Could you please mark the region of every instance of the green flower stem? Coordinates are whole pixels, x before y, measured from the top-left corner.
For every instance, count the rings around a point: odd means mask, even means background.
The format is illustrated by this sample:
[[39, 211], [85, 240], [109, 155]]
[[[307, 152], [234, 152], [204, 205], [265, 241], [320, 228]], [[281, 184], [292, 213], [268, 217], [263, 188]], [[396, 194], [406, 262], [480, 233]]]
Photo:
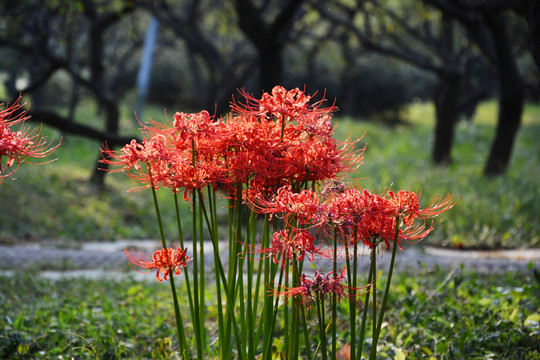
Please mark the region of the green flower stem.
[[[353, 268], [354, 270], [353, 275], [353, 279], [354, 299], [352, 311], [351, 311], [353, 315], [351, 316], [352, 322], [351, 345], [351, 351], [350, 358], [355, 360], [356, 350], [356, 310], [357, 312], [356, 304], [357, 306], [356, 300], [358, 293], [357, 281], [358, 267], [358, 243], [359, 242], [355, 241], [353, 251]], [[355, 233], [354, 237], [357, 238], [357, 227], [355, 227]]]
[[[174, 306], [178, 340], [179, 340], [180, 353], [183, 354], [183, 358], [190, 359], [190, 357], [185, 334], [184, 329], [183, 320], [181, 316], [174, 280], [173, 272], [171, 267], [169, 277]], [[161, 215], [156, 193], [155, 187], [151, 186], [152, 192], [155, 209], [158, 225], [160, 235], [163, 249], [167, 249], [166, 240], [163, 227]]]
[[322, 360], [327, 360], [327, 350], [326, 348], [327, 342], [325, 325], [324, 312], [324, 299], [322, 294], [318, 290], [316, 293], [316, 299], [318, 316], [320, 341], [321, 351]]
[[377, 313], [377, 260], [376, 255], [377, 257], [376, 251], [377, 245], [375, 245], [372, 252], [371, 257], [371, 264], [374, 270], [373, 273], [373, 282], [370, 293], [372, 296], [372, 338], [374, 339], [376, 335]]
[[377, 350], [377, 346], [380, 334], [382, 328], [382, 324], [385, 311], [391, 283], [395, 260], [397, 252], [397, 248], [400, 226], [400, 218], [396, 217], [394, 241], [391, 260], [388, 274], [387, 281], [384, 293], [377, 325], [376, 337], [373, 339], [371, 352], [370, 355], [370, 360], [376, 360]]
[[[207, 213], [204, 202], [201, 202], [200, 205], [203, 209], [204, 220], [206, 221], [212, 242], [214, 253], [214, 257], [216, 269], [225, 290], [227, 307], [226, 309], [227, 315], [224, 333], [225, 337], [219, 340], [224, 347], [224, 358], [228, 358], [231, 357], [230, 349], [228, 349], [230, 338], [231, 340], [230, 328], [232, 325], [238, 351], [238, 359], [241, 360], [245, 357], [244, 351], [245, 351], [241, 343], [241, 339], [234, 311], [234, 297], [235, 288], [231, 286], [231, 282], [228, 282], [220, 257], [218, 240], [217, 235], [212, 229]], [[199, 195], [202, 199], [202, 195], [198, 189]]]
[[[354, 359], [355, 351], [355, 342], [354, 340], [356, 335], [355, 331], [356, 319], [356, 312], [355, 314], [356, 306], [355, 300], [357, 289], [356, 291], [355, 280], [357, 279], [353, 279], [353, 273], [351, 270], [349, 248], [349, 244], [347, 241], [345, 244], [345, 257], [347, 269], [347, 281], [349, 296], [349, 315], [350, 343], [350, 358]], [[353, 267], [355, 274], [356, 272], [356, 258], [353, 258], [354, 263]], [[356, 256], [356, 250], [353, 255]], [[356, 248], [356, 242], [355, 245], [355, 250]]]
[[[332, 292], [332, 325], [331, 329], [332, 333], [332, 358], [335, 360], [337, 357], [337, 324], [336, 326], [337, 320], [337, 294]], [[333, 241], [334, 251], [333, 265], [334, 277], [337, 273], [337, 260], [338, 244], [337, 240], [338, 232], [336, 226], [334, 229], [334, 237]]]
[[307, 360], [312, 360], [311, 351], [311, 343], [308, 330], [305, 312], [305, 306], [303, 302], [301, 305], [301, 313], [302, 317], [303, 331], [305, 342], [305, 347], [307, 358]]
[[[291, 340], [290, 337], [290, 329], [289, 306], [289, 302], [285, 301], [282, 306], [284, 325], [284, 332], [285, 336], [284, 343], [284, 349], [289, 349], [289, 344]], [[285, 288], [289, 288], [289, 279], [288, 272], [289, 271], [285, 270], [285, 282], [284, 286]], [[289, 261], [287, 258], [285, 265], [285, 269], [289, 269]]]
[[[279, 296], [275, 296], [275, 302], [272, 308], [273, 310], [273, 317], [271, 322], [268, 327], [269, 331], [265, 335], [266, 338], [264, 342], [266, 345], [264, 349], [263, 355], [264, 359], [272, 359], [272, 341], [274, 329], [278, 314]], [[285, 271], [284, 270], [282, 265], [280, 268], [280, 273], [277, 288], [278, 290], [281, 286], [283, 281]], [[273, 277], [272, 278], [270, 281], [272, 281]]]
[[170, 274], [170, 283], [171, 289], [173, 296], [173, 301], [174, 305], [176, 322], [177, 326], [177, 331], [179, 339], [179, 350], [182, 359], [191, 359], [186, 339], [182, 317], [180, 312], [178, 299], [176, 295], [176, 290], [174, 280], [173, 271], [171, 267]]
[[194, 313], [192, 313], [192, 318], [193, 330], [197, 349], [197, 353], [200, 358], [202, 355], [202, 340], [200, 334], [200, 296], [199, 285], [200, 287], [199, 278], [199, 254], [197, 250], [198, 246], [197, 242], [198, 236], [198, 222], [197, 199], [195, 191], [192, 195], [192, 241], [193, 253], [192, 260], [194, 272], [193, 273], [193, 277]]
[[[362, 355], [363, 346], [365, 337], [365, 331], [367, 319], [367, 314], [369, 310], [368, 304], [369, 305], [370, 294], [369, 292], [365, 294], [365, 299], [363, 309], [362, 321], [361, 323], [359, 337], [358, 346], [359, 346], [358, 350], [356, 354], [356, 360], [360, 360]], [[375, 272], [375, 265], [371, 260], [370, 267], [368, 275], [367, 284], [369, 291], [372, 291], [372, 283]], [[375, 256], [375, 246], [371, 250], [371, 257]]]
[[199, 206], [199, 219], [198, 223], [200, 227], [199, 238], [199, 271], [200, 275], [199, 279], [200, 283], [199, 288], [200, 293], [199, 298], [199, 319], [198, 323], [199, 329], [199, 336], [200, 340], [199, 342], [201, 352], [204, 348], [202, 347], [205, 342], [205, 300], [205, 292], [206, 286], [205, 277], [206, 279], [205, 272], [204, 247], [204, 236], [203, 227], [202, 212], [202, 208], [203, 207]]
[[[217, 314], [218, 324], [218, 339], [224, 339], [224, 319], [222, 301], [222, 289], [220, 283], [220, 276], [215, 276], [218, 316]], [[208, 196], [208, 200], [210, 216], [210, 223], [213, 227], [211, 232], [217, 235], [217, 229], [216, 196], [215, 191], [212, 186], [207, 187]], [[230, 356], [230, 352], [225, 352], [223, 344], [219, 344], [222, 359], [226, 358], [226, 356]], [[214, 251], [214, 265], [216, 269], [218, 268], [217, 263], [217, 256]]]
[[[178, 232], [180, 247], [184, 250], [184, 243], [183, 230], [181, 222], [179, 205], [178, 200], [178, 195], [175, 191], [174, 193], [175, 207]], [[188, 295], [188, 300], [191, 314], [194, 314], [194, 308], [193, 299], [190, 281], [189, 272], [187, 271], [183, 271]]]
[[[253, 281], [255, 260], [249, 259], [248, 257], [247, 266], [248, 287], [247, 292], [247, 306], [248, 310], [247, 314], [248, 334], [248, 351], [247, 358], [252, 359], [255, 355], [256, 340], [255, 335], [255, 325], [257, 317], [258, 293], [261, 271], [259, 270], [257, 274], [257, 278], [254, 289]], [[251, 210], [249, 220], [247, 224], [248, 228], [246, 232], [246, 241], [250, 246], [254, 246], [256, 235], [256, 214]]]
[[[268, 334], [270, 330], [269, 326], [273, 315], [272, 308], [272, 294], [266, 294], [265, 287], [270, 285], [270, 258], [261, 256], [259, 263], [259, 270], [258, 275], [264, 274], [263, 276], [265, 284], [262, 285], [263, 291], [262, 298], [263, 296], [262, 313], [257, 328], [255, 339], [260, 339], [262, 334]], [[269, 224], [267, 213], [264, 217], [262, 235], [262, 247], [268, 247], [269, 241]], [[259, 275], [257, 282], [255, 299], [259, 299], [259, 285], [261, 281], [261, 277]], [[266, 349], [266, 342], [265, 344], [266, 335], [263, 338], [262, 350]]]
[[[299, 328], [300, 320], [299, 322], [300, 305], [296, 296], [292, 297], [292, 306], [291, 308], [292, 312], [292, 316], [290, 324], [290, 333], [288, 337], [289, 338], [288, 359], [297, 359], [298, 357]], [[292, 277], [292, 287], [294, 288], [300, 284], [300, 278], [298, 260], [296, 254], [293, 254], [293, 258], [291, 263], [293, 276]]]

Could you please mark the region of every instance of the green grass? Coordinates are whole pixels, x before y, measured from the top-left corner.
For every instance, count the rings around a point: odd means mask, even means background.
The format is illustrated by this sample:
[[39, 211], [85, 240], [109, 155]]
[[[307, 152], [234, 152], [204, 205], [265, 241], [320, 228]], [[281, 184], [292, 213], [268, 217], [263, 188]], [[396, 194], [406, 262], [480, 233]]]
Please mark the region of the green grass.
[[[133, 280], [99, 281], [81, 279], [52, 281], [29, 274], [20, 273], [9, 277], [0, 277], [0, 359], [94, 358], [87, 352], [93, 348], [100, 359], [134, 358], [139, 359], [174, 359], [174, 352], [178, 347], [175, 341], [175, 327], [169, 288], [166, 284], [137, 282]], [[469, 273], [434, 270], [411, 274], [406, 273], [396, 274], [390, 300], [390, 309], [380, 342], [382, 349], [378, 355], [382, 359], [540, 359], [540, 280], [531, 273], [508, 273], [502, 276], [489, 276]], [[216, 310], [208, 305], [207, 310], [209, 336], [215, 336], [212, 323]], [[344, 305], [339, 316], [345, 318], [348, 307]], [[206, 293], [211, 297], [214, 290], [209, 288]], [[276, 358], [280, 349], [276, 339]], [[342, 335], [346, 335], [347, 328], [342, 328]], [[280, 331], [279, 327], [276, 331], [277, 339]]]
[[[433, 108], [431, 104], [413, 104], [406, 110], [408, 124], [392, 128], [366, 121], [336, 116], [338, 138], [358, 138], [364, 135], [363, 141], [367, 144], [364, 164], [354, 176], [363, 187], [380, 191], [391, 186], [395, 189], [404, 188], [422, 192], [422, 204], [426, 205], [435, 194], [457, 193], [460, 197], [458, 205], [435, 222], [436, 229], [425, 242], [438, 246], [459, 246], [475, 248], [499, 248], [538, 247], [540, 243], [540, 225], [537, 220], [540, 209], [540, 165], [540, 148], [536, 140], [540, 137], [540, 105], [527, 105], [508, 173], [492, 180], [482, 177], [482, 171], [494, 135], [497, 107], [495, 102], [489, 102], [481, 105], [473, 121], [458, 123], [453, 155], [454, 163], [445, 169], [432, 166], [430, 159], [433, 136]], [[0, 186], [0, 203], [3, 207], [0, 231], [0, 242], [13, 243], [27, 239], [34, 240], [51, 239], [72, 242], [126, 238], [156, 238], [158, 235], [150, 192], [127, 193], [128, 189], [136, 185], [123, 175], [113, 174], [107, 176], [107, 192], [100, 192], [87, 182], [101, 143], [78, 137], [65, 137], [60, 148], [54, 155], [59, 160], [42, 166], [22, 165], [15, 175], [16, 181], [5, 180]], [[174, 237], [173, 204], [166, 190], [158, 192], [163, 205], [167, 233]], [[78, 120], [98, 127], [102, 125], [93, 108], [87, 104], [78, 110]], [[124, 134], [136, 134], [133, 112], [123, 109], [121, 124]], [[145, 113], [158, 119], [164, 117], [163, 108], [151, 107]], [[47, 128], [48, 135], [58, 138], [62, 135]], [[190, 216], [185, 216], [186, 225], [189, 229]]]

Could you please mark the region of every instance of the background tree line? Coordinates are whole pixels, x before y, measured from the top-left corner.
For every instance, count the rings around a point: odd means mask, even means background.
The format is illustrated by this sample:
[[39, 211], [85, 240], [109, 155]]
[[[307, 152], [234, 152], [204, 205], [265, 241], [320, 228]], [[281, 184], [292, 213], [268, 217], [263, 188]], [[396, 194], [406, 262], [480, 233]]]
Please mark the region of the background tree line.
[[[121, 104], [135, 108], [135, 84], [149, 19], [158, 19], [159, 29], [154, 54], [152, 76], [147, 101], [185, 111], [205, 109], [226, 112], [232, 95], [241, 87], [257, 95], [277, 85], [304, 88], [311, 93], [325, 89], [327, 98], [335, 99], [342, 113], [380, 119], [387, 123], [399, 122], [399, 108], [415, 99], [432, 100], [436, 106], [435, 137], [432, 152], [433, 162], [441, 165], [450, 164], [454, 127], [461, 117], [471, 117], [478, 101], [495, 97], [499, 102], [498, 126], [484, 170], [485, 175], [500, 175], [508, 166], [525, 99], [537, 101], [539, 94], [540, 42], [540, 3], [535, 0], [355, 0], [161, 0], [149, 1], [127, 0], [20, 0], [19, 2], [0, 1], [0, 77], [5, 89], [3, 103], [11, 102], [21, 94], [30, 96], [32, 119], [58, 128], [65, 133], [84, 135], [118, 146], [130, 141], [119, 129], [119, 111]], [[75, 109], [82, 100], [94, 102], [105, 125], [74, 121]], [[95, 171], [92, 179], [101, 183], [103, 172]]]

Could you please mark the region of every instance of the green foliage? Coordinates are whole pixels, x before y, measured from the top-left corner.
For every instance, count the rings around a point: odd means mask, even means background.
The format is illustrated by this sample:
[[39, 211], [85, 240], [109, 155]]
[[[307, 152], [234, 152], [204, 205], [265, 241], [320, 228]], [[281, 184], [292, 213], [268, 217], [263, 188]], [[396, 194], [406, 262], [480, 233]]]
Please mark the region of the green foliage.
[[387, 350], [388, 358], [394, 358], [399, 354], [405, 355], [407, 359], [458, 359], [462, 358], [473, 359], [497, 358], [512, 359], [538, 359], [540, 355], [540, 328], [537, 321], [539, 306], [539, 287], [531, 278], [511, 273], [501, 276], [482, 276], [472, 273], [434, 271], [420, 276], [402, 277], [394, 286], [390, 304], [400, 304], [395, 311], [389, 313], [389, 326], [385, 328]]
[[[172, 359], [176, 357], [175, 328], [169, 289], [165, 284], [137, 282], [133, 280], [100, 281], [81, 279], [50, 281], [31, 274], [18, 273], [13, 276], [0, 278], [0, 357], [4, 359], [21, 359], [80, 358], [94, 358], [93, 352], [101, 359], [138, 358]], [[489, 276], [459, 271], [434, 270], [417, 273], [395, 273], [389, 305], [391, 309], [382, 330], [380, 358], [397, 359], [478, 359], [493, 358], [516, 359], [540, 359], [540, 287], [531, 274], [510, 272], [502, 276]], [[207, 326], [210, 336], [214, 336], [215, 309], [208, 308]], [[342, 307], [339, 322], [345, 321], [347, 305]], [[215, 294], [215, 289], [210, 285], [206, 290], [209, 295]], [[180, 303], [182, 311], [189, 312], [187, 303]], [[308, 320], [316, 316], [308, 312]], [[283, 330], [277, 327], [276, 334]], [[340, 329], [344, 335], [347, 329]]]
[[0, 299], [2, 317], [0, 321], [0, 357], [4, 359], [49, 359], [60, 355], [72, 358], [94, 352], [102, 359], [137, 358], [158, 358], [168, 352], [167, 339], [174, 326], [174, 318], [170, 316], [170, 302], [168, 293], [156, 284], [148, 285], [125, 280], [121, 285], [115, 281], [66, 280], [51, 282], [35, 276], [20, 273], [12, 277], [2, 278], [0, 287], [3, 295]]

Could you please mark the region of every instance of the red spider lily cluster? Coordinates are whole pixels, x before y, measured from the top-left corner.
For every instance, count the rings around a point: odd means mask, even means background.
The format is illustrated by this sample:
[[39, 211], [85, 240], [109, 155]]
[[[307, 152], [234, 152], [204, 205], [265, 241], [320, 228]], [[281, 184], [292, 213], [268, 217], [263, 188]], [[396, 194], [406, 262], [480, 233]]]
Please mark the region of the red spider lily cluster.
[[[434, 217], [451, 208], [455, 203], [451, 194], [443, 198], [435, 198], [427, 208], [420, 210], [417, 193], [404, 190], [397, 192], [389, 191], [384, 195], [374, 194], [365, 189], [355, 188], [347, 188], [345, 184], [340, 185], [332, 180], [329, 186], [324, 183], [321, 191], [305, 190], [294, 192], [290, 186], [281, 187], [271, 199], [265, 198], [263, 194], [259, 194], [254, 191], [250, 191], [247, 201], [255, 211], [282, 217], [289, 226], [296, 227], [309, 228], [314, 234], [321, 234], [319, 241], [324, 243], [324, 239], [333, 238], [329, 231], [336, 234], [342, 243], [350, 246], [359, 241], [369, 248], [375, 247], [384, 241], [387, 251], [395, 235], [397, 222], [404, 225], [399, 231], [397, 240], [400, 247], [402, 241], [415, 242], [422, 240], [433, 230], [432, 226], [426, 227], [424, 220]], [[288, 240], [291, 249], [299, 249], [304, 247], [302, 243]], [[273, 246], [276, 252], [284, 253], [283, 246]], [[263, 253], [270, 253], [273, 249], [259, 249]], [[414, 224], [415, 219], [423, 220], [422, 224]], [[288, 236], [287, 239], [296, 239], [296, 237]], [[311, 252], [321, 254], [321, 250]]]
[[[274, 232], [270, 247], [246, 246], [248, 251], [271, 257], [284, 268], [293, 261], [313, 260], [318, 256], [328, 257], [327, 239], [337, 237], [341, 246], [353, 246], [356, 242], [372, 249], [383, 243], [388, 251], [397, 231], [397, 242], [417, 242], [426, 237], [434, 228], [425, 225], [425, 220], [446, 211], [454, 205], [453, 196], [437, 198], [425, 209], [419, 207], [419, 194], [404, 190], [375, 194], [357, 187], [352, 187], [335, 179], [362, 164], [363, 149], [354, 151], [356, 142], [340, 143], [333, 138], [332, 114], [336, 110], [334, 106], [322, 108], [322, 102], [310, 103], [313, 97], [297, 89], [289, 90], [277, 85], [270, 94], [265, 92], [260, 99], [241, 91], [242, 101], [233, 101], [230, 114], [217, 120], [206, 111], [191, 114], [176, 113], [172, 122], [161, 123], [152, 122], [142, 128], [143, 139], [141, 144], [134, 140], [118, 151], [104, 147], [102, 162], [114, 166], [110, 171], [125, 173], [142, 186], [135, 189], [166, 187], [176, 193], [183, 192], [187, 201], [193, 191], [209, 186], [215, 189], [225, 189], [227, 194], [240, 195], [254, 212], [282, 218], [285, 229]], [[149, 265], [131, 256], [130, 260], [136, 265], [145, 267]]]
[[186, 267], [189, 261], [189, 257], [186, 255], [187, 249], [173, 248], [168, 248], [166, 249], [157, 249], [154, 253], [151, 258], [142, 254], [140, 251], [134, 251], [130, 252], [126, 248], [125, 252], [127, 257], [132, 264], [142, 268], [153, 270], [157, 270], [156, 277], [159, 282], [163, 280], [168, 280], [171, 273], [177, 276], [181, 273], [181, 269]]
[[[188, 114], [176, 113], [173, 120], [162, 123], [153, 121], [142, 127], [142, 142], [134, 140], [117, 151], [104, 146], [102, 162], [112, 167], [107, 171], [124, 173], [141, 185], [131, 190], [150, 188], [153, 192], [162, 244], [151, 257], [126, 250], [127, 259], [135, 266], [155, 270], [157, 281], [169, 280], [174, 299], [180, 352], [189, 355], [189, 347], [183, 328], [174, 281], [189, 261], [185, 249], [167, 247], [155, 190], [168, 187], [176, 195], [183, 192], [185, 201], [191, 201], [193, 216], [193, 292], [190, 287], [190, 272], [183, 271], [192, 318], [193, 333], [199, 358], [203, 358], [206, 338], [203, 330], [205, 311], [204, 242], [209, 235], [212, 243], [218, 295], [224, 306], [217, 306], [219, 334], [223, 334], [222, 357], [229, 358], [233, 330], [238, 350], [246, 359], [262, 350], [269, 357], [272, 353], [272, 336], [281, 299], [288, 358], [299, 358], [297, 342], [302, 320], [307, 352], [311, 351], [306, 317], [301, 308], [316, 303], [321, 351], [326, 360], [326, 336], [325, 303], [331, 302], [331, 326], [332, 352], [337, 353], [337, 304], [343, 299], [349, 300], [351, 348], [363, 342], [370, 296], [365, 296], [360, 335], [355, 339], [357, 298], [366, 294], [357, 284], [358, 257], [364, 247], [370, 249], [371, 262], [366, 287], [376, 303], [378, 271], [375, 256], [393, 248], [387, 281], [379, 314], [373, 309], [373, 353], [380, 333], [397, 249], [403, 244], [421, 241], [434, 229], [428, 220], [451, 208], [455, 203], [453, 194], [436, 198], [425, 208], [420, 207], [420, 194], [405, 190], [386, 190], [379, 194], [344, 182], [346, 174], [362, 164], [364, 150], [354, 141], [339, 142], [333, 138], [332, 114], [337, 110], [334, 106], [322, 107], [323, 101], [313, 102], [313, 97], [298, 89], [288, 90], [278, 85], [258, 99], [242, 90], [239, 99], [233, 99], [230, 113], [222, 118], [213, 117], [206, 111]], [[221, 260], [215, 194], [220, 192], [231, 206], [229, 213], [229, 248], [226, 274]], [[317, 270], [312, 277], [304, 273], [304, 262], [310, 262], [314, 268], [320, 259], [332, 261], [333, 269], [325, 274]], [[239, 304], [245, 313], [239, 323], [245, 332], [263, 328], [264, 338], [239, 336], [235, 316]], [[177, 207], [177, 220], [180, 245], [184, 248], [180, 214]], [[245, 208], [263, 216], [250, 216], [246, 224], [242, 221]], [[273, 289], [259, 292], [262, 283], [274, 284]], [[262, 233], [258, 233], [256, 220], [264, 218]], [[246, 287], [236, 284], [246, 274]], [[338, 261], [346, 263], [342, 271], [338, 272]], [[262, 300], [264, 312], [260, 315], [258, 306]], [[254, 254], [259, 259], [248, 258], [246, 254]], [[238, 261], [238, 255], [249, 261]]]
[[104, 147], [102, 162], [115, 166], [111, 171], [127, 173], [133, 180], [142, 184], [142, 188], [155, 187], [166, 187], [176, 192], [183, 191], [187, 200], [192, 191], [209, 185], [234, 191], [241, 184], [256, 186], [269, 192], [274, 192], [278, 186], [288, 185], [297, 190], [309, 182], [316, 182], [333, 177], [362, 163], [362, 152], [354, 152], [354, 143], [340, 143], [332, 138], [333, 130], [330, 119], [335, 107], [321, 108], [321, 103], [309, 104], [310, 97], [297, 89], [288, 91], [277, 85], [270, 94], [264, 94], [261, 99], [256, 99], [244, 92], [245, 104], [233, 102], [232, 113], [224, 118], [215, 119], [205, 111], [191, 114], [175, 113], [173, 122], [164, 124], [153, 122], [141, 130], [144, 136], [142, 143], [133, 141], [118, 152]]
[[[33, 129], [25, 128], [24, 123], [29, 117], [19, 104], [19, 98], [16, 102], [0, 111], [0, 182], [15, 172], [21, 163], [29, 163], [27, 158], [43, 158], [49, 155], [56, 150], [59, 145], [52, 147], [45, 137], [41, 136], [41, 129], [37, 128]], [[13, 131], [13, 126], [19, 124], [19, 130]]]

